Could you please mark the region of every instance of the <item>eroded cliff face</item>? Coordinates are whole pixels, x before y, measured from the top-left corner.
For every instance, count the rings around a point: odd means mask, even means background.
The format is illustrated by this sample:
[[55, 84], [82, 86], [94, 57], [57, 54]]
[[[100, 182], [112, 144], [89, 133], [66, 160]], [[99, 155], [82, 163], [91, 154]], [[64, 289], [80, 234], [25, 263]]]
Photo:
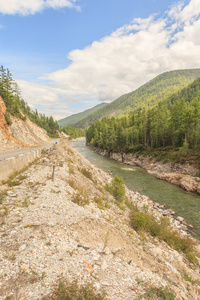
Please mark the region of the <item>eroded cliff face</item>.
[[46, 143], [50, 141], [50, 139], [47, 134], [45, 130], [41, 128], [29, 120], [27, 117], [25, 121], [24, 121], [16, 117], [12, 117], [12, 124], [10, 127], [10, 131], [13, 137], [22, 142], [32, 146], [42, 146], [46, 144]]
[[45, 130], [41, 128], [29, 120], [28, 118], [24, 121], [16, 117], [11, 116], [12, 123], [9, 127], [5, 119], [6, 107], [2, 98], [0, 96], [0, 151], [13, 150], [20, 147], [26, 147], [26, 148], [39, 146], [43, 146], [51, 140], [48, 136]]
[[26, 144], [19, 140], [18, 140], [12, 136], [10, 132], [9, 127], [5, 119], [6, 107], [2, 98], [0, 96], [0, 151], [6, 150], [9, 149], [13, 149], [19, 147], [28, 147], [30, 146]]

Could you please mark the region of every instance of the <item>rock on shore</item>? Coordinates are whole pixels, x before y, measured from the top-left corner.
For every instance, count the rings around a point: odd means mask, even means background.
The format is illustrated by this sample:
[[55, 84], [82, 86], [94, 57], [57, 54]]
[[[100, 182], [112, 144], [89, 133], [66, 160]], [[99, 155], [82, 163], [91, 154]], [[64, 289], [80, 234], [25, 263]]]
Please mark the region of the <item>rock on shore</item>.
[[91, 148], [102, 155], [110, 158], [119, 162], [122, 162], [129, 165], [138, 166], [144, 169], [150, 173], [156, 174], [157, 178], [160, 179], [165, 180], [171, 183], [179, 186], [185, 190], [189, 192], [193, 192], [199, 194], [200, 194], [200, 179], [194, 176], [200, 171], [198, 169], [190, 165], [183, 165], [176, 163], [175, 164], [171, 163], [165, 163], [159, 162], [154, 158], [139, 156], [131, 154], [111, 153], [110, 154], [105, 150], [88, 145]]

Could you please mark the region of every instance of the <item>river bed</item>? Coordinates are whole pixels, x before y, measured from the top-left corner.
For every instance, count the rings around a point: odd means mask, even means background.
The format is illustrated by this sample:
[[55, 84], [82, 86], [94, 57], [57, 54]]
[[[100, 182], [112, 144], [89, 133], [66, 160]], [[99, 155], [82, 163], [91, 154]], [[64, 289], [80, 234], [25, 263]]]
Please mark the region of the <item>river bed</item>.
[[194, 226], [192, 233], [200, 239], [200, 196], [190, 193], [184, 191], [180, 188], [168, 182], [157, 179], [154, 175], [149, 173], [143, 169], [138, 167], [126, 165], [102, 156], [94, 151], [87, 147], [86, 148], [85, 139], [77, 139], [72, 142], [72, 145], [75, 150], [99, 168], [115, 176], [116, 174], [121, 175], [126, 185], [130, 190], [137, 191], [142, 194], [148, 196], [152, 200], [161, 204], [166, 204], [167, 206], [175, 211], [177, 215], [184, 217], [187, 223]]

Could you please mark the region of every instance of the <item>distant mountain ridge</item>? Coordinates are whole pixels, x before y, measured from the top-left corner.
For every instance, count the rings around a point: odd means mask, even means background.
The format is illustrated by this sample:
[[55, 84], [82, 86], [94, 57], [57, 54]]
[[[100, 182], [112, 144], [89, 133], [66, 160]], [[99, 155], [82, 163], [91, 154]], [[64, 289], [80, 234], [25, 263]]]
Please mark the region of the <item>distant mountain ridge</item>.
[[86, 117], [80, 121], [74, 124], [75, 127], [82, 128], [86, 128], [90, 125], [103, 117], [108, 116], [118, 116], [127, 114], [131, 111], [134, 111], [141, 108], [146, 106], [151, 107], [155, 106], [159, 101], [164, 100], [171, 96], [173, 94], [179, 91], [191, 83], [200, 76], [200, 69], [191, 69], [187, 70], [181, 70], [166, 72], [156, 77], [140, 87], [136, 90], [127, 94], [123, 95], [117, 99], [94, 112], [90, 114]]
[[106, 105], [106, 103], [101, 103], [92, 108], [76, 114], [74, 114], [65, 118], [59, 120], [58, 123], [60, 127], [63, 127], [72, 125], [80, 121], [85, 118], [90, 114], [102, 107]]

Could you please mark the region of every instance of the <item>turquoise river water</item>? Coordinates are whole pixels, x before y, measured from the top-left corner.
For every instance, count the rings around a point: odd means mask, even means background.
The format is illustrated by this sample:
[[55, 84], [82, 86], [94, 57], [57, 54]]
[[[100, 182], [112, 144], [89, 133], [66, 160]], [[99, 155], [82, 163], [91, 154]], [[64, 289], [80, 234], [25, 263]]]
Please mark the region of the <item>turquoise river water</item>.
[[96, 153], [85, 145], [85, 139], [79, 139], [72, 142], [72, 145], [75, 150], [99, 168], [109, 173], [112, 173], [112, 176], [121, 175], [126, 185], [130, 190], [137, 191], [147, 196], [152, 200], [161, 204], [166, 204], [167, 206], [175, 211], [177, 215], [184, 217], [187, 223], [191, 224], [195, 227], [192, 231], [193, 234], [200, 239], [200, 196], [190, 193], [185, 192], [180, 188], [165, 181], [157, 179], [154, 175], [150, 174], [141, 168], [133, 166], [126, 165], [107, 158], [100, 155], [101, 154]]

